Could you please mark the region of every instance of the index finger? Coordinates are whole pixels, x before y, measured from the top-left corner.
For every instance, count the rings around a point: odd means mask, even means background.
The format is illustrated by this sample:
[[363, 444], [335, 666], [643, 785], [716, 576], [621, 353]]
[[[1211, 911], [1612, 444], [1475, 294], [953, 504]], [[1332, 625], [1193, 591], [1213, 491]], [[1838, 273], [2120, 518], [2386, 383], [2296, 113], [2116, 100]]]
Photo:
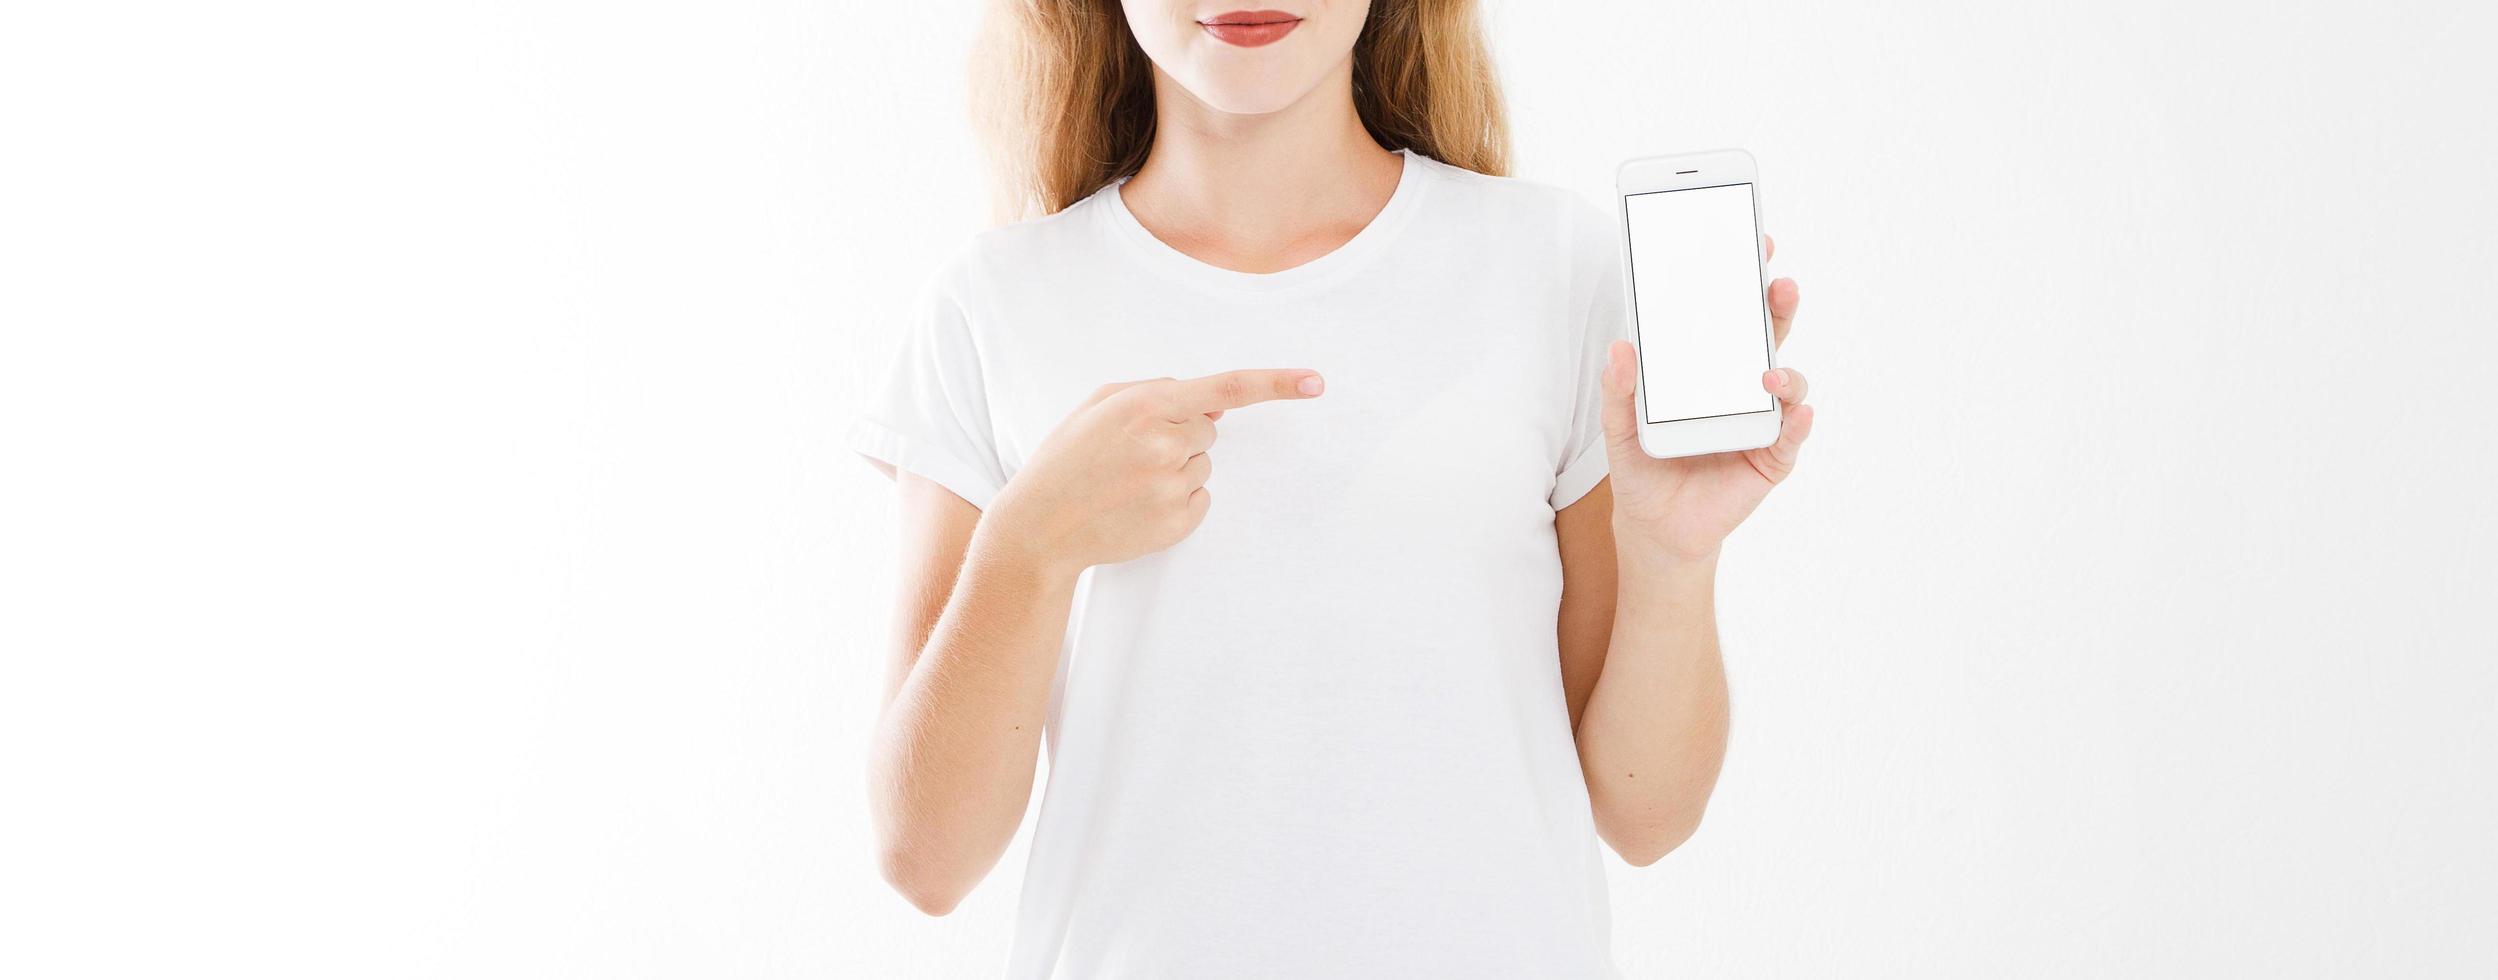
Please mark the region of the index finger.
[[1323, 391], [1323, 382], [1316, 371], [1305, 369], [1243, 369], [1178, 381], [1173, 384], [1173, 401], [1180, 410], [1191, 413], [1215, 412], [1278, 399], [1300, 399], [1314, 397]]

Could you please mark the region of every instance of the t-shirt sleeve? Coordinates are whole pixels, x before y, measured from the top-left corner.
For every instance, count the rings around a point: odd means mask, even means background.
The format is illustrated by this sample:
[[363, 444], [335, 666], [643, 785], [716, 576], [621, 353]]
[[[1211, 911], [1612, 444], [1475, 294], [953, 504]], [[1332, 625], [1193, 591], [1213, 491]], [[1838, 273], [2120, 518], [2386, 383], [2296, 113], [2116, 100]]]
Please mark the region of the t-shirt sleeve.
[[898, 480], [898, 470], [906, 470], [939, 484], [983, 510], [1007, 481], [995, 441], [982, 362], [960, 303], [941, 274], [921, 289], [901, 347], [845, 433], [847, 446]]
[[1556, 463], [1556, 475], [1550, 501], [1556, 511], [1570, 506], [1609, 474], [1609, 459], [1603, 423], [1602, 379], [1611, 340], [1629, 337], [1618, 248], [1610, 215], [1594, 205], [1580, 200], [1573, 228], [1572, 282], [1575, 312], [1570, 326], [1575, 357], [1572, 385], [1573, 406], [1564, 453]]

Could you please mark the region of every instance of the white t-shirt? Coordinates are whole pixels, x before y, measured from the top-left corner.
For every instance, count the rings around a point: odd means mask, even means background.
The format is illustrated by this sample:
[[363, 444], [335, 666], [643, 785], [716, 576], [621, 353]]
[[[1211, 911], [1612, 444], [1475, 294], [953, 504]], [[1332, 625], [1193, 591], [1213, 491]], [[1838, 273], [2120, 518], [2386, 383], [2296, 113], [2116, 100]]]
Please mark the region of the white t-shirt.
[[1480, 175], [1407, 151], [1399, 184], [1381, 213], [1337, 251], [1281, 273], [1247, 274], [1205, 264], [1157, 240], [1126, 210], [1115, 183], [1057, 214], [981, 233], [936, 277], [891, 374], [847, 435], [854, 450], [922, 475], [984, 508], [1055, 424], [1101, 383], [1248, 368], [1316, 368], [1327, 381], [1323, 396], [1233, 409], [1218, 420], [1209, 514], [1190, 536], [1163, 552], [1088, 570], [1078, 590], [1047, 718], [1048, 780], [1030, 851], [1008, 978], [1613, 978], [1605, 877], [1559, 674], [1556, 627], [1562, 580], [1553, 516], [1607, 473], [1598, 400], [1606, 343], [1627, 334], [1611, 216], [1572, 192], [1524, 180]]

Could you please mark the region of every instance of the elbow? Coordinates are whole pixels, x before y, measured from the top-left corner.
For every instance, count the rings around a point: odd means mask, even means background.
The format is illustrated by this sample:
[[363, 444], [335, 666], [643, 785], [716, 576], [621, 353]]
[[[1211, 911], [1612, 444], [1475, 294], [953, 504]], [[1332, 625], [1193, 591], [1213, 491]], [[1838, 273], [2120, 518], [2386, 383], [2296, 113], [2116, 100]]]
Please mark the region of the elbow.
[[1619, 828], [1604, 835], [1607, 841], [1622, 859], [1634, 867], [1646, 867], [1652, 865], [1687, 842], [1697, 832], [1704, 812], [1696, 809], [1687, 814], [1643, 821], [1634, 826]]
[[924, 863], [898, 848], [886, 847], [881, 855], [880, 870], [886, 883], [923, 914], [934, 917], [945, 916], [955, 909], [965, 894], [965, 890], [942, 876], [931, 872]]
[[941, 843], [943, 834], [904, 804], [907, 794], [897, 771], [887, 763], [891, 756], [878, 756], [868, 764], [875, 858], [880, 876], [890, 888], [919, 911], [934, 918], [951, 914], [978, 876], [967, 882], [955, 873], [960, 865], [948, 860]]

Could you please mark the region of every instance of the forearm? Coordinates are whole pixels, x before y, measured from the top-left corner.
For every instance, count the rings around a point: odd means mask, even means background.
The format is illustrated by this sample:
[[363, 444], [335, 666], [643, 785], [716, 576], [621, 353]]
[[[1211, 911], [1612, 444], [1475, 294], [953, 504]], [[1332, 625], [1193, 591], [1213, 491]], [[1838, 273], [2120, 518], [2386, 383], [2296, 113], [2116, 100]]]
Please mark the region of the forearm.
[[925, 910], [943, 913], [986, 874], [1012, 838], [1028, 804], [1048, 698], [1079, 572], [1001, 547], [976, 533], [940, 618], [879, 719], [870, 766], [871, 792], [888, 878]]
[[1577, 743], [1599, 831], [1629, 862], [1645, 865], [1671, 850], [1696, 830], [1722, 765], [1728, 732], [1728, 696], [1714, 618], [1715, 555], [1700, 558], [1665, 555], [1622, 534], [1617, 547], [1617, 597], [1608, 653], [1577, 730]]

